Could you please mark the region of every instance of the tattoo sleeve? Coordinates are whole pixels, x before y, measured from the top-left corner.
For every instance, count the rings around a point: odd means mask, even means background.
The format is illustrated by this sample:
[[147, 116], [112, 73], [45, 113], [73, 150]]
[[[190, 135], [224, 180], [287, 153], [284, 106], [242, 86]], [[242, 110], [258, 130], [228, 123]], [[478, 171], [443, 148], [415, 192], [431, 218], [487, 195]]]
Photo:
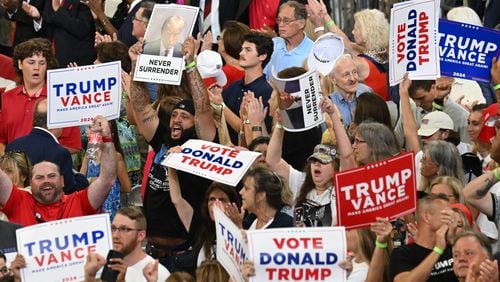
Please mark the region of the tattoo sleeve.
[[196, 69], [186, 71], [188, 76], [189, 87], [194, 104], [196, 113], [204, 113], [211, 110], [210, 103], [208, 95], [208, 91], [204, 84], [202, 79], [199, 73]]
[[[131, 103], [133, 108], [136, 112], [137, 114], [142, 115], [146, 108], [146, 106], [150, 105], [149, 94], [149, 92], [147, 88], [145, 83], [141, 82], [133, 81], [132, 79], [131, 83], [130, 96]], [[136, 62], [132, 62], [132, 74], [135, 72]]]
[[476, 198], [479, 199], [483, 198], [486, 194], [487, 195], [490, 189], [495, 183], [494, 178], [495, 178], [492, 174], [491, 176], [493, 177], [486, 178], [484, 182], [484, 186], [483, 187], [476, 190]]

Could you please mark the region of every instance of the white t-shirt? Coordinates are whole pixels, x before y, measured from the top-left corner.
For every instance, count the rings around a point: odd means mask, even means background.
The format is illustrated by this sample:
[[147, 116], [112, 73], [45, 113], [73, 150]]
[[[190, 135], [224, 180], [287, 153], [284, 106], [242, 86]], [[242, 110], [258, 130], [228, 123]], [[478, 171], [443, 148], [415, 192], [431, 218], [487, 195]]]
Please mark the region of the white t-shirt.
[[359, 263], [357, 263], [353, 258], [352, 263], [352, 267], [353, 265], [352, 271], [348, 277], [347, 276], [347, 281], [350, 282], [364, 282], [366, 279], [368, 272], [369, 268], [369, 264], [365, 262]]
[[[135, 264], [127, 268], [125, 280], [127, 282], [146, 282], [146, 279], [143, 274], [143, 269], [148, 263], [153, 262], [154, 262], [154, 259], [148, 255], [146, 255], [143, 259], [139, 261]], [[164, 282], [170, 275], [170, 273], [163, 265], [159, 264], [158, 267], [158, 281]]]
[[[320, 194], [317, 194], [316, 189], [310, 190], [306, 196], [306, 199], [314, 201], [320, 205], [325, 205], [330, 203], [331, 212], [332, 220], [332, 226], [337, 226], [337, 213], [335, 195], [335, 190], [332, 185], [330, 188], [324, 191]], [[289, 175], [289, 186], [291, 190], [293, 197], [294, 202], [299, 195], [300, 189], [305, 179], [306, 174], [303, 172], [297, 170], [291, 166], [289, 166], [290, 170]]]

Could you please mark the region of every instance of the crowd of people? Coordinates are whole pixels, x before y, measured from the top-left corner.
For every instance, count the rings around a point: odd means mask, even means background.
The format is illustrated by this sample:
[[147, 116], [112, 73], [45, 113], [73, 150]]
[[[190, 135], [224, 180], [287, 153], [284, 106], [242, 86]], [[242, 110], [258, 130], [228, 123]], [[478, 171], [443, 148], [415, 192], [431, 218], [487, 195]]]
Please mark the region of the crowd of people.
[[[347, 281], [499, 281], [498, 260], [500, 249], [500, 109], [500, 59], [492, 59], [490, 83], [448, 77], [411, 81], [407, 75], [397, 87], [388, 86], [389, 22], [387, 15], [376, 9], [366, 9], [355, 13], [352, 33], [333, 22], [331, 8], [321, 0], [295, 1], [176, 1], [180, 4], [200, 7], [199, 21], [195, 29], [198, 36], [190, 36], [181, 42], [170, 42], [167, 49], [161, 41], [153, 53], [143, 39], [156, 3], [148, 0], [123, 0], [112, 17], [106, 17], [102, 0], [35, 0], [29, 1], [3, 0], [1, 10], [8, 21], [0, 21], [1, 30], [12, 30], [13, 48], [0, 57], [0, 281], [20, 281], [19, 270], [27, 265], [21, 254], [9, 262], [3, 253], [16, 252], [15, 229], [59, 219], [102, 213], [110, 215], [113, 250], [123, 254], [123, 258], [112, 258], [107, 266], [118, 273], [117, 281], [231, 281], [230, 276], [217, 260], [214, 206], [219, 207], [242, 231], [291, 227], [338, 226], [334, 173], [386, 160], [409, 150], [415, 153], [416, 190], [419, 198], [416, 211], [393, 222], [378, 217], [369, 227], [346, 231], [348, 253], [340, 265], [347, 272]], [[47, 70], [103, 63], [121, 60], [122, 74], [120, 118], [112, 121], [97, 115], [90, 126], [53, 128], [47, 127]], [[236, 188], [166, 166], [163, 162], [168, 155], [181, 152], [180, 146], [190, 139], [200, 139], [261, 153]], [[284, 115], [296, 98], [273, 85], [273, 75], [285, 79], [299, 76], [314, 68], [320, 68], [321, 96], [319, 107], [326, 119], [324, 124], [296, 132], [287, 131], [283, 124], [291, 115]], [[184, 58], [185, 63], [180, 86], [133, 81], [132, 77], [143, 52]], [[499, 1], [464, 1], [442, 1], [442, 12], [448, 19], [492, 28], [500, 23]], [[89, 253], [84, 267], [85, 281], [97, 281], [96, 273], [108, 262], [99, 253]], [[335, 58], [319, 44], [329, 44], [328, 32], [343, 40], [345, 53]], [[247, 260], [240, 270], [247, 280], [255, 274], [255, 262]], [[87, 145], [96, 133], [102, 136], [98, 151], [86, 152]], [[168, 21], [162, 28], [161, 34], [178, 33], [179, 25]], [[132, 196], [140, 197], [140, 201], [129, 201]], [[472, 102], [468, 97], [481, 97]]]

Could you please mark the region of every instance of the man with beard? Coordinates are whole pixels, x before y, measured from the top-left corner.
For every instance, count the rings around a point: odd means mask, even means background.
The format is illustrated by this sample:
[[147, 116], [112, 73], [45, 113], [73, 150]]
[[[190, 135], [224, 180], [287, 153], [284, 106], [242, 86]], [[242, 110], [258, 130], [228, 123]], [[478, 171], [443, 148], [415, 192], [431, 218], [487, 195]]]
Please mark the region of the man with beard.
[[[189, 232], [186, 231], [177, 213], [170, 197], [168, 179], [166, 175], [167, 167], [160, 163], [166, 158], [169, 147], [181, 145], [191, 138], [197, 138], [212, 141], [216, 138], [216, 129], [212, 114], [207, 90], [195, 66], [194, 60], [195, 48], [193, 38], [188, 38], [184, 43], [183, 48], [186, 64], [186, 75], [193, 100], [183, 99], [175, 105], [170, 116], [170, 121], [158, 119], [158, 115], [149, 102], [148, 90], [144, 83], [133, 81], [131, 88], [131, 103], [136, 114], [136, 122], [146, 140], [154, 150], [155, 154], [154, 161], [148, 175], [144, 200], [144, 211], [147, 221], [148, 251], [172, 272], [179, 271], [187, 271], [193, 273], [196, 266], [196, 253], [192, 249], [192, 242], [197, 230], [197, 222], [193, 220]], [[179, 171], [178, 176], [183, 196], [198, 213], [202, 200], [210, 181], [206, 179], [187, 173]], [[135, 69], [138, 54], [142, 53], [142, 42], [140, 41], [130, 48], [129, 52], [132, 62], [132, 69]]]
[[59, 168], [56, 164], [45, 161], [35, 164], [32, 170], [31, 187], [31, 193], [18, 189], [11, 181], [5, 172], [0, 169], [0, 206], [3, 206], [3, 211], [8, 217], [11, 222], [25, 226], [33, 225], [39, 223], [66, 218], [95, 214], [106, 198], [112, 185], [115, 180], [117, 167], [116, 162], [116, 152], [111, 138], [111, 134], [108, 122], [103, 116], [97, 116], [94, 121], [90, 131], [102, 134], [103, 138], [102, 149], [103, 155], [101, 163], [101, 172], [98, 178], [90, 184], [89, 188], [67, 195], [63, 195], [64, 178], [61, 174]]
[[[147, 281], [143, 273], [143, 269], [149, 264], [155, 264], [155, 260], [141, 249], [142, 244], [146, 237], [146, 220], [140, 209], [136, 207], [127, 207], [119, 210], [113, 220], [111, 227], [113, 246], [113, 250], [121, 253], [124, 255], [123, 259], [117, 258], [112, 259], [113, 263], [109, 265], [110, 268], [123, 273], [126, 269], [125, 282], [138, 282]], [[89, 253], [85, 269], [85, 281], [95, 281], [95, 276], [98, 270], [106, 263], [106, 259], [97, 253]], [[157, 265], [157, 281], [165, 281], [171, 273], [162, 265]]]

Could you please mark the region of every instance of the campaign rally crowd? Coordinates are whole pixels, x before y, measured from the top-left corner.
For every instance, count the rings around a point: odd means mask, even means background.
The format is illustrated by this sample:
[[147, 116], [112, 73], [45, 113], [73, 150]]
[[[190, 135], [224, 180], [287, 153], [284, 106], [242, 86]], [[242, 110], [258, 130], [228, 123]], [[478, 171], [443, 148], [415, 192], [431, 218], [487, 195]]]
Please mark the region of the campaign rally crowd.
[[[495, 57], [490, 64], [491, 82], [441, 76], [434, 80], [410, 80], [407, 74], [397, 86], [389, 86], [389, 15], [388, 10], [364, 9], [350, 15], [354, 23], [353, 31], [344, 29], [332, 19], [334, 7], [317, 0], [278, 0], [262, 1], [192, 0], [168, 2], [201, 8], [192, 36], [178, 40], [186, 24], [171, 17], [161, 26], [161, 41], [149, 44], [143, 40], [156, 3], [148, 0], [123, 0], [109, 18], [102, 0], [2, 0], [0, 35], [12, 44], [0, 43], [0, 281], [21, 281], [20, 271], [27, 266], [23, 255], [4, 256], [17, 251], [16, 229], [66, 218], [107, 213], [111, 219], [112, 249], [122, 255], [107, 259], [101, 254], [89, 251], [84, 267], [85, 281], [96, 281], [98, 270], [106, 265], [119, 281], [234, 281], [218, 260], [213, 206], [219, 207], [243, 233], [250, 230], [281, 228], [339, 226], [334, 175], [413, 151], [418, 200], [416, 210], [392, 221], [378, 216], [369, 227], [346, 230], [347, 252], [340, 264], [350, 281], [499, 281], [500, 165], [500, 61]], [[108, 120], [104, 113], [93, 118], [91, 125], [53, 128], [46, 123], [50, 105], [47, 99], [47, 70], [113, 62], [121, 61], [121, 107], [118, 119]], [[232, 147], [236, 151], [248, 150], [261, 153], [235, 187], [166, 166], [163, 162], [168, 155], [181, 152], [180, 146], [194, 138]], [[301, 99], [277, 88], [272, 76], [287, 80], [305, 74], [311, 68], [319, 71], [322, 98], [316, 102], [326, 122], [305, 130], [290, 109]], [[441, 0], [441, 17], [466, 24], [500, 29], [500, 2], [496, 0]], [[133, 80], [141, 53], [184, 58], [180, 86]], [[258, 261], [246, 260], [239, 269], [245, 280], [253, 279]], [[344, 51], [333, 59], [331, 45], [340, 38]], [[279, 273], [280, 280], [303, 280]], [[288, 131], [286, 124], [292, 124], [304, 130]]]

